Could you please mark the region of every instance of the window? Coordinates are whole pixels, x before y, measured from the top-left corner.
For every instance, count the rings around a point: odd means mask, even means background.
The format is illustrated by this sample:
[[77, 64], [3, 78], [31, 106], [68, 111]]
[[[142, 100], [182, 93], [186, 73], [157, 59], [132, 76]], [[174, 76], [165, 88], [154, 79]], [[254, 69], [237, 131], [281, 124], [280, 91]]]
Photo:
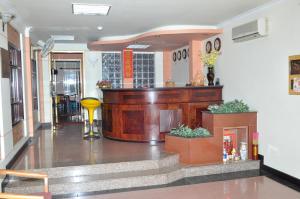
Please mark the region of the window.
[[135, 89], [136, 88], [148, 87], [150, 88], [154, 87], [155, 83], [154, 66], [154, 54], [152, 53], [134, 53], [133, 57], [134, 75], [133, 84]]
[[34, 110], [38, 110], [38, 99], [37, 84], [37, 68], [36, 61], [34, 60], [32, 60], [32, 87], [33, 104], [33, 106]]
[[21, 56], [21, 52], [13, 46], [14, 45], [9, 44], [9, 51], [10, 69], [11, 93], [11, 103], [12, 121], [13, 125], [17, 124], [18, 122], [24, 118], [23, 107], [23, 98], [22, 77]]
[[121, 88], [122, 86], [122, 76], [121, 57], [121, 53], [102, 53], [102, 79], [110, 81], [112, 84], [112, 88]]

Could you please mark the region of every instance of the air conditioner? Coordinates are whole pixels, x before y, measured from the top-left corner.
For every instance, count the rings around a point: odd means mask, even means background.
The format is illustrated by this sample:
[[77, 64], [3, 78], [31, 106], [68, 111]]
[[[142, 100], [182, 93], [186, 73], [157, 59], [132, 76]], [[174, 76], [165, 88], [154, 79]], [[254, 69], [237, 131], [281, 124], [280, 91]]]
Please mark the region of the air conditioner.
[[263, 37], [267, 35], [267, 20], [266, 18], [262, 18], [257, 20], [232, 28], [232, 40], [235, 42], [240, 42], [258, 38]]

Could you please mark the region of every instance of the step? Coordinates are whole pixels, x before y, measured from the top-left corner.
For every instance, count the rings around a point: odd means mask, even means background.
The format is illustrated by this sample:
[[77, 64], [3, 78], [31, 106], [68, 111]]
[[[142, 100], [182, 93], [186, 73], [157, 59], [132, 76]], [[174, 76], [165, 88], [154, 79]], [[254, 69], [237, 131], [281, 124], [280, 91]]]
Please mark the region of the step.
[[[179, 164], [152, 169], [135, 171], [119, 172], [114, 172], [106, 174], [83, 175], [53, 178], [49, 179], [50, 192], [54, 195], [59, 195], [79, 193], [94, 192], [105, 191], [109, 190], [142, 187], [168, 184], [187, 177], [203, 176], [207, 175], [227, 173], [251, 170], [259, 170], [259, 161], [240, 161], [228, 164], [224, 164], [200, 166], [195, 165], [193, 166], [180, 166]], [[40, 192], [42, 189], [42, 181], [32, 180], [24, 179], [26, 180], [19, 180], [11, 181], [5, 189], [6, 192], [21, 193], [29, 193]]]
[[126, 162], [108, 163], [103, 164], [83, 165], [78, 166], [58, 167], [50, 168], [34, 169], [29, 172], [38, 172], [47, 173], [49, 178], [57, 178], [66, 177], [79, 176], [94, 175], [111, 173], [115, 173], [135, 171], [140, 171], [158, 169], [167, 167], [171, 167], [175, 165], [179, 164], [179, 154], [171, 154], [163, 157], [159, 159], [153, 160], [130, 161]]
[[[84, 192], [89, 192], [109, 190], [127, 188], [137, 187], [152, 186], [158, 185], [167, 184], [176, 180], [183, 178], [183, 173], [180, 166], [174, 166], [172, 167], [167, 167], [160, 169], [149, 170], [141, 171], [104, 174], [84, 176], [67, 177], [59, 178], [55, 178], [49, 179], [49, 187], [50, 191], [53, 195], [68, 194]], [[31, 180], [25, 179], [21, 180], [11, 181], [5, 189], [6, 192], [17, 193], [30, 193], [41, 192], [43, 189], [43, 185], [41, 180]]]

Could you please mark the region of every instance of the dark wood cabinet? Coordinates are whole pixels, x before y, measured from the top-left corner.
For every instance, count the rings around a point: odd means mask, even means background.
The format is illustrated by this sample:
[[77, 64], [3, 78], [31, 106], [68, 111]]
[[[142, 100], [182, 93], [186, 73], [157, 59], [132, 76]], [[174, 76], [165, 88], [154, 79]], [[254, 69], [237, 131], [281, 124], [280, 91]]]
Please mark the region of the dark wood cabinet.
[[103, 93], [102, 118], [103, 130], [104, 136], [115, 139], [130, 141], [164, 141], [165, 136], [172, 128], [176, 127], [180, 124], [185, 124], [193, 128], [202, 126], [202, 117], [201, 112], [207, 109], [210, 104], [220, 104], [222, 101], [222, 86], [214, 86], [212, 87], [186, 87], [135, 89], [102, 89]]

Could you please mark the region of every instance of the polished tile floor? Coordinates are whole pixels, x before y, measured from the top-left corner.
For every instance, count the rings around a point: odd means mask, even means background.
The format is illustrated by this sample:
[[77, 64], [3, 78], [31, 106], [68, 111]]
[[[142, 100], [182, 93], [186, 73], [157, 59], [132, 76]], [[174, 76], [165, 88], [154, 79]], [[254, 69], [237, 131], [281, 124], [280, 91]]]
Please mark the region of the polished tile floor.
[[183, 186], [172, 187], [155, 189], [136, 191], [109, 194], [97, 195], [82, 197], [78, 197], [75, 199], [144, 199], [167, 199], [165, 198], [180, 199], [184, 198], [187, 199], [254, 199], [300, 199], [300, 193], [276, 182], [267, 177], [259, 176], [260, 177], [245, 178], [241, 179], [213, 182], [198, 184]]
[[149, 160], [158, 159], [167, 156], [167, 154], [163, 152], [163, 143], [158, 143], [151, 145], [147, 143], [137, 143], [116, 141], [104, 138], [92, 141], [85, 140], [81, 139], [85, 130], [81, 123], [73, 123], [68, 125], [65, 125], [59, 129], [54, 133], [50, 130], [39, 130], [38, 133], [39, 134], [20, 156], [11, 168], [16, 169], [32, 169], [47, 168], [69, 166], [74, 166], [92, 164], [111, 163], [128, 161]]

